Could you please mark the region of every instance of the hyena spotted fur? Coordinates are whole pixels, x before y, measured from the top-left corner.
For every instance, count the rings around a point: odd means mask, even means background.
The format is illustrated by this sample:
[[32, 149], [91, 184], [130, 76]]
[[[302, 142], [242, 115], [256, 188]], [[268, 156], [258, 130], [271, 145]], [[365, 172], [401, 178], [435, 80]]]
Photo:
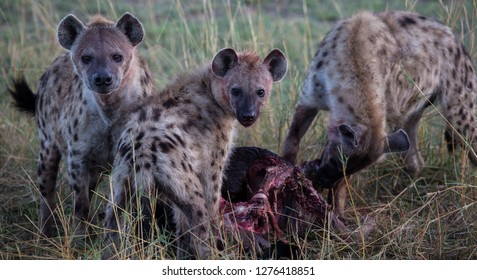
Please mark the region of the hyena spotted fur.
[[38, 166], [38, 183], [42, 199], [40, 203], [41, 232], [47, 236], [53, 236], [53, 213], [55, 209], [55, 187], [60, 160], [63, 156], [66, 163], [68, 175], [68, 184], [74, 192], [74, 214], [76, 223], [75, 232], [83, 235], [89, 217], [90, 201], [101, 174], [109, 164], [112, 145], [110, 131], [115, 121], [120, 117], [119, 108], [132, 104], [152, 93], [154, 87], [147, 65], [139, 56], [136, 48], [143, 39], [144, 33], [142, 25], [133, 15], [126, 13], [115, 23], [97, 15], [86, 26], [73, 15], [69, 15], [60, 22], [57, 32], [59, 43], [70, 51], [56, 58], [39, 80], [37, 94], [33, 93], [23, 79], [16, 80], [10, 91], [18, 108], [36, 115], [40, 141], [40, 152]]
[[210, 257], [209, 226], [214, 224], [217, 219], [223, 172], [233, 140], [235, 120], [245, 127], [251, 126], [258, 118], [263, 107], [268, 101], [271, 92], [272, 82], [281, 80], [287, 72], [287, 61], [281, 50], [275, 49], [263, 60], [256, 54], [251, 52], [237, 53], [232, 49], [223, 49], [213, 58], [212, 62], [200, 69], [181, 76], [157, 95], [147, 99], [128, 115], [129, 122], [125, 125], [115, 147], [115, 159], [113, 165], [111, 203], [107, 206], [105, 221], [107, 247], [103, 254], [103, 258], [114, 257], [114, 252], [119, 249], [119, 228], [123, 226], [120, 210], [125, 208], [133, 196], [144, 194], [152, 195], [156, 192], [172, 205], [178, 246], [177, 258], [206, 258]]
[[[419, 122], [426, 108], [435, 101], [439, 101], [447, 126], [446, 138], [451, 148], [456, 142], [470, 144], [469, 158], [476, 165], [476, 125], [475, 120], [476, 84], [473, 64], [470, 57], [450, 28], [432, 19], [415, 13], [394, 11], [375, 14], [360, 12], [351, 18], [338, 22], [323, 39], [309, 69], [282, 152], [283, 156], [292, 162], [296, 161], [300, 140], [320, 110], [330, 110], [330, 120], [327, 139], [320, 163], [307, 172], [312, 173], [320, 185], [325, 187], [338, 186], [343, 174], [340, 152], [347, 159], [346, 174], [351, 174], [364, 168], [377, 160], [386, 152], [404, 152], [404, 164], [410, 175], [418, 175], [424, 164], [419, 151], [417, 135]], [[341, 198], [341, 211], [344, 206]]]

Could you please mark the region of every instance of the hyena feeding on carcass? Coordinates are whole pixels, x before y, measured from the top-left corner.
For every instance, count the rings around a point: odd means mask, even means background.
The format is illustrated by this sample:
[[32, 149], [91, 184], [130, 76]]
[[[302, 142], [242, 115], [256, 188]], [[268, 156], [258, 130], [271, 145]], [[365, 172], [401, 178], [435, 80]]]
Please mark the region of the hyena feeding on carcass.
[[106, 210], [105, 225], [106, 231], [105, 238], [107, 246], [103, 254], [103, 258], [110, 258], [120, 251], [120, 231], [124, 224], [122, 212], [134, 197], [145, 196], [154, 197], [155, 191], [172, 206], [178, 247], [177, 258], [195, 257], [206, 258], [210, 256], [209, 229], [217, 220], [223, 173], [233, 139], [235, 119], [245, 127], [251, 126], [258, 118], [271, 93], [272, 82], [281, 80], [287, 72], [287, 60], [280, 50], [275, 49], [262, 61], [258, 55], [249, 52], [237, 53], [232, 49], [224, 49], [216, 54], [211, 63], [199, 70], [190, 72], [181, 76], [155, 96], [146, 99], [128, 114], [129, 122], [124, 126], [116, 145], [112, 176], [113, 189], [110, 197], [111, 201]]
[[39, 80], [38, 93], [34, 94], [23, 79], [16, 80], [10, 92], [19, 109], [36, 115], [41, 145], [38, 166], [38, 184], [42, 198], [40, 204], [40, 229], [45, 236], [53, 236], [53, 229], [55, 205], [55, 187], [60, 159], [64, 158], [68, 173], [68, 183], [74, 195], [75, 234], [85, 234], [86, 225], [89, 220], [90, 201], [102, 171], [108, 167], [112, 143], [110, 134], [112, 126], [120, 116], [120, 108], [134, 103], [153, 92], [153, 84], [147, 64], [138, 56], [137, 47], [143, 39], [144, 33], [142, 25], [133, 15], [126, 13], [115, 23], [97, 15], [86, 26], [73, 15], [66, 16], [60, 23], [57, 32], [59, 43], [70, 51], [55, 59]]
[[341, 180], [344, 174], [342, 158], [346, 158], [346, 176], [354, 173], [375, 162], [386, 152], [405, 152], [404, 157], [405, 168], [411, 176], [418, 175], [424, 164], [417, 145], [418, 124], [426, 108], [435, 101], [439, 101], [447, 125], [446, 139], [450, 148], [457, 142], [469, 149], [469, 159], [476, 165], [476, 128], [474, 112], [476, 93], [474, 68], [470, 57], [463, 46], [449, 28], [430, 18], [412, 12], [386, 12], [375, 14], [361, 12], [351, 18], [338, 22], [322, 41], [309, 69], [282, 152], [284, 157], [294, 163], [296, 159], [300, 140], [312, 122], [319, 110], [330, 110], [330, 119], [327, 141], [321, 159], [304, 165], [305, 172], [321, 187], [333, 187], [335, 209], [343, 215], [346, 187]]

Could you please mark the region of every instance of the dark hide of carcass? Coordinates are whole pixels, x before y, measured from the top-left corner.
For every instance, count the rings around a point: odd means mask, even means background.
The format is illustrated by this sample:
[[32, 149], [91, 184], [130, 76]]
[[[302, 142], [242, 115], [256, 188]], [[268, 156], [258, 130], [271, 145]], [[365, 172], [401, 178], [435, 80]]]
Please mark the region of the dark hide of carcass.
[[311, 229], [332, 229], [338, 234], [349, 233], [346, 227], [331, 210], [331, 207], [313, 187], [312, 182], [305, 177], [300, 168], [289, 163], [277, 155], [269, 151], [254, 147], [239, 147], [233, 149], [226, 169], [222, 190], [221, 212], [223, 219], [223, 227], [241, 238], [244, 245], [256, 250], [269, 247], [271, 242], [278, 240], [286, 244], [290, 235], [301, 237], [305, 237]]

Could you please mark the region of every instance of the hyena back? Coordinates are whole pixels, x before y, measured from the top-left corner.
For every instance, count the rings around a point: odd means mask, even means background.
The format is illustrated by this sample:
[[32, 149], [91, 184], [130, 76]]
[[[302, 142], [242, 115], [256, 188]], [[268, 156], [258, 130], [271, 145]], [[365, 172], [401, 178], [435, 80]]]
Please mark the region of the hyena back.
[[476, 93], [474, 68], [470, 57], [463, 46], [447, 26], [419, 14], [407, 12], [386, 12], [375, 14], [361, 12], [351, 18], [338, 22], [322, 41], [309, 69], [282, 152], [283, 156], [295, 163], [300, 140], [320, 110], [330, 110], [330, 118], [327, 142], [317, 168], [310, 171], [321, 186], [330, 187], [343, 177], [343, 167], [339, 157], [346, 158], [346, 174], [357, 172], [374, 162], [387, 152], [407, 152], [404, 159], [406, 168], [411, 175], [419, 174], [424, 164], [418, 148], [417, 134], [419, 122], [426, 108], [436, 100], [440, 102], [447, 126], [446, 140], [451, 144], [457, 141], [470, 144], [469, 158], [476, 165], [476, 126], [474, 112]]
[[152, 93], [153, 87], [148, 68], [137, 53], [136, 46], [142, 41], [144, 33], [142, 25], [133, 15], [126, 13], [115, 24], [98, 15], [86, 26], [73, 15], [67, 16], [60, 22], [57, 33], [60, 44], [70, 51], [55, 59], [39, 80], [37, 94], [33, 93], [23, 79], [16, 80], [10, 92], [18, 108], [36, 115], [40, 141], [40, 152], [38, 164], [38, 183], [42, 199], [40, 203], [40, 226], [42, 233], [48, 236], [53, 236], [53, 213], [55, 209], [55, 187], [60, 160], [64, 159], [67, 167], [69, 187], [74, 191], [75, 206], [74, 213], [76, 224], [75, 233], [82, 234], [85, 230], [85, 225], [89, 218], [90, 199], [101, 174], [107, 167], [110, 159], [111, 141], [110, 131], [112, 126], [119, 117], [118, 109]]
[[197, 71], [182, 75], [156, 96], [147, 99], [128, 115], [129, 120], [117, 142], [112, 177], [113, 192], [111, 196], [111, 203], [107, 206], [105, 222], [106, 233], [105, 238], [108, 246], [103, 254], [103, 258], [111, 258], [120, 244], [118, 231], [122, 222], [120, 209], [124, 209], [131, 198], [143, 194], [150, 195], [156, 192], [173, 206], [178, 249], [177, 258], [193, 257], [206, 258], [210, 255], [209, 228], [217, 219], [222, 180], [222, 175], [233, 139], [235, 119], [246, 127], [252, 125], [258, 118], [263, 107], [268, 101], [272, 86], [272, 82], [281, 80], [287, 71], [287, 63], [282, 51], [274, 50], [262, 61], [259, 56], [253, 53], [237, 53], [232, 49], [224, 49], [215, 56], [211, 64]]

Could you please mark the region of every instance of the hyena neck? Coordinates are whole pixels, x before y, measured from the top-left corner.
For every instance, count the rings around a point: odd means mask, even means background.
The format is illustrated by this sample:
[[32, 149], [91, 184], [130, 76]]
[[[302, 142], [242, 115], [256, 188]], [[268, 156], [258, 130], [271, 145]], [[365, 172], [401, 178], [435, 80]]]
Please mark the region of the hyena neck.
[[227, 86], [224, 86], [225, 81], [221, 78], [215, 76], [212, 72], [211, 65], [209, 65], [204, 71], [204, 81], [207, 81], [208, 87], [208, 91], [211, 97], [214, 102], [221, 110], [225, 114], [227, 118], [234, 122], [235, 119], [235, 115], [232, 108], [230, 104], [230, 97], [227, 92]]
[[230, 107], [229, 102], [217, 97], [220, 96], [224, 96], [227, 92], [217, 95], [218, 84], [224, 80], [217, 77], [212, 73], [210, 64], [198, 70], [195, 75], [186, 75], [183, 77], [179, 77], [174, 84], [174, 88], [173, 92], [179, 91], [183, 88], [188, 88], [188, 91], [196, 93], [196, 94], [190, 98], [194, 98], [196, 104], [202, 104], [202, 108], [206, 108], [209, 113], [210, 121], [216, 123], [217, 127], [221, 127], [220, 131], [226, 132], [226, 135], [230, 130], [229, 138], [233, 138], [233, 132], [237, 122], [234, 114]]

